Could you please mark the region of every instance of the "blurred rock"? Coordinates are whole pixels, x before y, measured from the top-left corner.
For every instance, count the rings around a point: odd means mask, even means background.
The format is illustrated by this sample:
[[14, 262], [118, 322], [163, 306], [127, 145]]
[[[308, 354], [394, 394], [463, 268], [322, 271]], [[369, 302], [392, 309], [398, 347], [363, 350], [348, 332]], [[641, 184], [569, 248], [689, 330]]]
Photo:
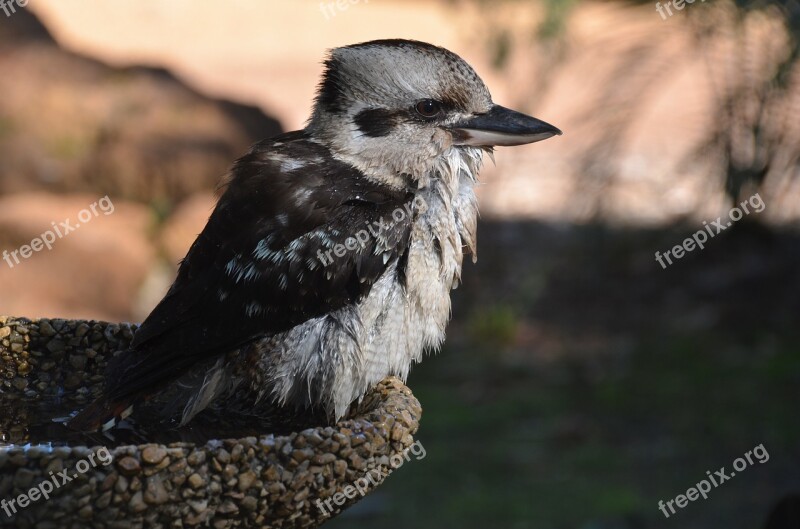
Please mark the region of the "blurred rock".
[[213, 189], [227, 171], [232, 161], [245, 152], [253, 141], [280, 133], [280, 124], [256, 108], [211, 98], [198, 93], [165, 70], [145, 67], [115, 68], [59, 48], [47, 31], [29, 10], [19, 9], [0, 26], [0, 61], [3, 73], [0, 80], [0, 156], [0, 192], [43, 190], [58, 192], [89, 191], [122, 199], [145, 201], [166, 208], [196, 191]]
[[[155, 252], [147, 237], [154, 218], [145, 206], [113, 200], [113, 212], [107, 215], [96, 207], [98, 214], [68, 233], [60, 224], [68, 220], [71, 227], [79, 225], [78, 214], [100, 199], [99, 195], [83, 194], [57, 196], [41, 193], [23, 193], [0, 198], [0, 292], [0, 313], [32, 316], [52, 315], [113, 320], [130, 320], [132, 303], [145, 276], [155, 261]], [[18, 265], [12, 253], [49, 230], [54, 231], [54, 224], [62, 233], [62, 239], [56, 236], [51, 249], [42, 248], [25, 259], [18, 253]]]

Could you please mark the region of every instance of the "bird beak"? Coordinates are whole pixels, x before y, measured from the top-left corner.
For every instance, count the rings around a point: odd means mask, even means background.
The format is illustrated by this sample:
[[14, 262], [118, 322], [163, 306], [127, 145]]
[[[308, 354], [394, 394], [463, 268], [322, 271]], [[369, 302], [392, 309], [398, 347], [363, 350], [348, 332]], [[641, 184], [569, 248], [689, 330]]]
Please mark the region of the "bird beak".
[[487, 113], [477, 115], [450, 127], [456, 144], [478, 147], [507, 146], [514, 146], [532, 143], [547, 139], [553, 136], [562, 134], [561, 130], [545, 122], [535, 118], [495, 104]]

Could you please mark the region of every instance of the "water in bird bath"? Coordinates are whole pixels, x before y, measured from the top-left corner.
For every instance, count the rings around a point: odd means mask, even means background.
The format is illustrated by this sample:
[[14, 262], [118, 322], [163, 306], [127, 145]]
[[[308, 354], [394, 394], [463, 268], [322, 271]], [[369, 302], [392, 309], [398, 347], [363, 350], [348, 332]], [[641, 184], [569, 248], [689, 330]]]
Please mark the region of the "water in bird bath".
[[[104, 432], [77, 432], [66, 426], [66, 421], [77, 412], [74, 405], [54, 396], [24, 396], [0, 392], [0, 410], [9, 410], [0, 420], [0, 449], [21, 446], [94, 446], [100, 445], [110, 447], [133, 444], [187, 442], [201, 444], [213, 439], [236, 438], [269, 434], [282, 434], [325, 423], [323, 418], [309, 415], [300, 416], [295, 413], [275, 413], [268, 415], [254, 415], [236, 411], [222, 405], [199, 414], [190, 424], [182, 427], [170, 427], [166, 425], [144, 426], [141, 421], [125, 420], [112, 429]], [[147, 407], [142, 415], [147, 418]]]

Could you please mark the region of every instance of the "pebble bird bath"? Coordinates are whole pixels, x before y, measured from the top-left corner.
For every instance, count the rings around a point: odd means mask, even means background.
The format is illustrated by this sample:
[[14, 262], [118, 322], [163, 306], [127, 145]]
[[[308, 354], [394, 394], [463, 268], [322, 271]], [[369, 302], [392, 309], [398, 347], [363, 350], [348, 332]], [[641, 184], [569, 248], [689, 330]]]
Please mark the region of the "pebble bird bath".
[[[332, 515], [319, 509], [316, 501], [329, 499], [353, 483], [390, 465], [390, 459], [404, 453], [413, 445], [421, 414], [420, 403], [398, 379], [390, 377], [378, 384], [349, 416], [333, 426], [306, 426], [293, 432], [261, 431], [248, 420], [247, 427], [210, 412], [195, 428], [169, 433], [120, 429], [111, 434], [78, 434], [67, 429], [59, 419], [86, 404], [100, 392], [107, 359], [126, 348], [136, 329], [135, 325], [88, 321], [0, 317], [0, 501], [6, 500], [0, 511], [0, 527], [47, 529], [171, 527], [234, 527], [299, 528], [317, 527]], [[46, 498], [29, 493], [47, 480], [57, 484]], [[334, 515], [362, 498], [358, 494], [333, 511]]]

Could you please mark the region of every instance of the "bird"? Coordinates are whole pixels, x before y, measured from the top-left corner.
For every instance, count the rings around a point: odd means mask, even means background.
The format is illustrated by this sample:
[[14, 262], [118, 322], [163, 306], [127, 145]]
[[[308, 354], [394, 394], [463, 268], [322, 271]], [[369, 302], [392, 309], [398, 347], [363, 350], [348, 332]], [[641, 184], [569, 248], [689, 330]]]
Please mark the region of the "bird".
[[167, 424], [183, 426], [212, 403], [244, 387], [253, 400], [247, 406], [317, 411], [334, 424], [377, 383], [391, 374], [405, 381], [411, 366], [442, 345], [451, 311], [450, 291], [459, 284], [465, 255], [476, 259], [477, 200], [475, 190], [484, 155], [493, 156], [494, 147], [528, 144], [563, 134], [558, 128], [541, 120], [494, 103], [486, 84], [465, 60], [443, 47], [415, 40], [384, 39], [337, 47], [327, 53], [310, 117], [304, 128], [255, 143], [232, 167], [222, 193], [205, 226], [181, 262], [173, 285], [136, 331], [129, 348], [109, 361], [103, 393], [68, 422], [71, 428], [85, 432], [111, 428], [135, 411], [136, 406], [163, 393], [171, 396], [162, 413]]

